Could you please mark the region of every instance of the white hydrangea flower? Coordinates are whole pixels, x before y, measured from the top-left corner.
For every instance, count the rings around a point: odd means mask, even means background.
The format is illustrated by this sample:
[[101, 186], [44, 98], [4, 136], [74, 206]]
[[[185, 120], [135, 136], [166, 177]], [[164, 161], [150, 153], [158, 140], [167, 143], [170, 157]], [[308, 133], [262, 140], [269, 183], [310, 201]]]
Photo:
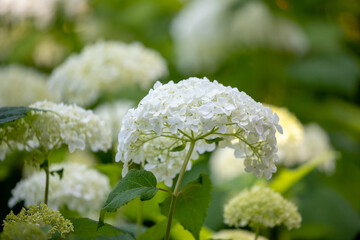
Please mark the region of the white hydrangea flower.
[[234, 149], [230, 148], [217, 148], [212, 154], [209, 160], [211, 176], [214, 183], [226, 181], [233, 179], [245, 173], [244, 168], [245, 168], [243, 160], [236, 158], [234, 154]]
[[274, 112], [279, 116], [279, 122], [283, 128], [283, 134], [278, 134], [276, 135], [278, 146], [279, 163], [287, 167], [292, 167], [299, 164], [299, 149], [303, 146], [304, 142], [304, 128], [300, 121], [296, 117], [295, 115], [291, 113], [288, 109], [274, 106], [273, 105], [269, 105]]
[[325, 130], [321, 128], [318, 124], [312, 123], [305, 126], [305, 133], [302, 146], [299, 150], [299, 158], [301, 162], [306, 162], [312, 159], [321, 157], [325, 157], [324, 161], [318, 167], [319, 170], [324, 172], [327, 174], [331, 174], [335, 171], [336, 165], [336, 155], [330, 143], [329, 137]]
[[234, 197], [225, 205], [224, 214], [225, 223], [230, 226], [241, 227], [247, 226], [249, 224], [255, 225], [260, 225], [271, 228], [280, 225], [284, 224], [288, 229], [299, 228], [301, 224], [301, 216], [298, 212], [296, 206], [292, 203], [283, 198], [280, 194], [269, 188], [256, 186], [248, 190], [244, 190]]
[[214, 71], [229, 53], [234, 52], [234, 49], [245, 49], [268, 48], [280, 51], [285, 51], [296, 54], [304, 54], [308, 49], [308, 40], [301, 27], [294, 22], [282, 17], [274, 16], [266, 5], [259, 1], [251, 1], [239, 3], [239, 1], [233, 0], [195, 0], [189, 2], [179, 13], [175, 18], [171, 27], [171, 33], [175, 46], [176, 62], [180, 71], [187, 73], [194, 73]]
[[[123, 119], [122, 127], [119, 136], [119, 143], [116, 161], [124, 162], [123, 175], [127, 173], [128, 167], [132, 162], [142, 164], [144, 168], [153, 172], [159, 182], [164, 181], [169, 186], [176, 175], [180, 170], [186, 154], [190, 147], [189, 142], [197, 142], [191, 158], [196, 159], [198, 155], [215, 149], [215, 143], [210, 143], [213, 139], [220, 138], [220, 147], [229, 147], [234, 148], [236, 157], [244, 158], [245, 170], [253, 173], [260, 178], [263, 174], [268, 180], [276, 170], [275, 161], [277, 163], [275, 129], [281, 130], [277, 115], [272, 112], [270, 108], [264, 106], [236, 88], [226, 87], [216, 81], [211, 82], [207, 79], [189, 78], [178, 83], [170, 82], [164, 85], [159, 82], [156, 83], [147, 96], [143, 98], [136, 109], [130, 109]], [[189, 161], [188, 169], [192, 168]], [[237, 139], [241, 141], [233, 143]]]
[[278, 147], [279, 163], [287, 167], [293, 167], [310, 161], [320, 157], [324, 157], [323, 162], [318, 167], [319, 170], [329, 174], [333, 173], [335, 169], [336, 159], [336, 155], [332, 149], [328, 135], [320, 126], [314, 123], [303, 126], [293, 113], [289, 112], [286, 108], [281, 108], [274, 106], [270, 106], [273, 111], [277, 113], [280, 119], [279, 123], [283, 126], [284, 133], [283, 135], [277, 134], [276, 137], [278, 141]]
[[[318, 169], [330, 175], [335, 171], [336, 159], [336, 155], [331, 146], [328, 135], [321, 127], [316, 124], [311, 124], [303, 126], [299, 120], [288, 109], [274, 106], [272, 105], [268, 105], [279, 117], [279, 123], [283, 129], [283, 134], [276, 133], [279, 160], [278, 164], [287, 167], [296, 167], [303, 164], [321, 157], [323, 161], [318, 165]], [[232, 179], [244, 173], [241, 166], [242, 162], [234, 157], [234, 149], [217, 149], [212, 155], [210, 161], [210, 166], [213, 179], [218, 182]]]
[[59, 64], [69, 52], [69, 49], [62, 45], [58, 42], [56, 40], [53, 36], [46, 36], [39, 41], [34, 50], [33, 55], [33, 59], [36, 65], [51, 68]]
[[233, 46], [236, 46], [240, 48], [258, 48], [267, 47], [271, 49], [292, 52], [296, 54], [304, 54], [308, 49], [308, 41], [306, 35], [298, 24], [285, 18], [273, 15], [268, 7], [260, 1], [250, 1], [235, 12], [232, 20], [230, 24], [230, 38]]
[[98, 115], [101, 119], [105, 121], [106, 126], [110, 129], [112, 133], [112, 137], [114, 141], [117, 139], [119, 131], [120, 131], [121, 127], [121, 119], [124, 117], [128, 110], [134, 106], [134, 103], [130, 101], [126, 100], [119, 100], [115, 102], [109, 102], [102, 104], [98, 106], [94, 109], [94, 113]]
[[[50, 175], [49, 195], [48, 206], [54, 209], [59, 209], [62, 207], [66, 206], [71, 210], [77, 211], [84, 216], [90, 216], [94, 213], [98, 213], [111, 189], [108, 177], [96, 170], [90, 168], [85, 165], [76, 163], [62, 163], [58, 164], [54, 164], [50, 166], [50, 171], [55, 171], [64, 169], [61, 180], [58, 174]], [[26, 206], [42, 203], [45, 189], [45, 175], [43, 171], [38, 171], [29, 177], [21, 180], [12, 191], [12, 197], [10, 198], [8, 203], [9, 207], [13, 207], [17, 202], [24, 201]]]
[[0, 17], [5, 17], [5, 20], [9, 22], [19, 22], [28, 19], [33, 19], [37, 27], [42, 28], [46, 27], [51, 24], [59, 7], [63, 7], [64, 13], [69, 17], [74, 17], [81, 14], [85, 12], [88, 7], [86, 0], [34, 0], [30, 1], [26, 0], [0, 0]]
[[196, 0], [188, 3], [173, 20], [171, 28], [171, 34], [175, 46], [176, 64], [181, 71], [187, 73], [197, 73], [204, 69], [216, 69], [219, 63], [227, 54], [227, 38], [228, 38], [226, 18], [228, 14], [227, 14], [226, 10], [233, 1], [231, 0]]
[[46, 75], [39, 72], [34, 69], [15, 64], [7, 66], [3, 67], [0, 67], [0, 81], [1, 85], [0, 92], [0, 107], [9, 106], [27, 106], [37, 101], [46, 100], [50, 100], [54, 101], [58, 100], [54, 96], [46, 87]]
[[120, 42], [100, 42], [85, 47], [81, 53], [72, 55], [62, 64], [54, 70], [49, 80], [48, 85], [49, 89], [56, 90], [60, 95], [61, 100], [65, 102], [74, 103], [83, 106], [88, 106], [94, 103], [101, 94], [112, 92], [122, 89], [135, 86], [139, 86], [144, 89], [148, 89], [155, 81], [167, 75], [167, 64], [160, 54], [151, 49], [145, 48], [141, 43], [135, 43], [127, 44]]
[[[96, 151], [101, 150], [105, 151], [111, 147], [111, 138], [109, 130], [105, 127], [105, 123], [97, 116], [93, 114], [91, 110], [86, 110], [74, 105], [66, 105], [62, 103], [58, 104], [46, 101], [34, 103], [29, 107], [47, 111], [30, 111], [26, 117], [17, 120], [11, 124], [7, 124], [0, 126], [0, 150], [6, 149], [5, 144], [12, 148], [21, 150], [25, 147], [29, 151], [34, 148], [38, 148], [45, 153], [54, 148], [64, 144], [68, 146], [70, 152], [79, 149], [84, 150], [86, 145], [90, 147], [92, 151]], [[0, 156], [5, 155], [2, 151]]]

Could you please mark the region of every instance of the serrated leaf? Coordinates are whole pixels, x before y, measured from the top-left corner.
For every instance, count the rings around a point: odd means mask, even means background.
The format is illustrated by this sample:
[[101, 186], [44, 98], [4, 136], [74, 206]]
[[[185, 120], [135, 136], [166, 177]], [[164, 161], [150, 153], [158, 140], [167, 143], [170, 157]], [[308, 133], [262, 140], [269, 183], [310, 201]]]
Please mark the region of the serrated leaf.
[[[200, 174], [198, 179], [186, 185], [181, 191], [177, 199], [174, 214], [174, 218], [178, 220], [181, 225], [186, 229], [191, 232], [195, 239], [198, 240], [201, 228], [204, 222], [211, 198], [211, 182], [209, 176], [205, 174]], [[163, 215], [168, 216], [171, 201], [171, 197], [169, 197], [160, 204], [161, 212]]]
[[153, 226], [146, 230], [145, 232], [138, 236], [137, 240], [150, 240], [148, 239], [155, 240], [163, 240], [166, 232], [166, 225], [167, 221], [166, 219], [157, 223]]
[[128, 173], [119, 183], [109, 195], [107, 200], [103, 208], [105, 210], [110, 212], [114, 212], [120, 207], [124, 205], [134, 198], [139, 197], [143, 201], [148, 200], [154, 197], [154, 196], [158, 190], [156, 187], [157, 182], [155, 176], [150, 172], [145, 170], [141, 170], [131, 169]]
[[51, 171], [50, 174], [54, 176], [56, 174], [58, 174], [60, 178], [61, 179], [62, 179], [64, 170], [64, 168], [54, 171]]
[[21, 118], [25, 117], [27, 114], [31, 109], [32, 108], [22, 106], [18, 106], [16, 107], [1, 107], [0, 110], [0, 124], [11, 122]]
[[176, 152], [184, 150], [186, 146], [186, 143], [182, 143], [184, 144], [175, 147], [171, 149], [171, 152]]
[[70, 218], [69, 220], [71, 221], [74, 227], [74, 232], [70, 233], [71, 234], [64, 239], [69, 240], [86, 240], [90, 239], [119, 240], [136, 240], [130, 233], [126, 232], [108, 224], [104, 224], [102, 228], [98, 230], [97, 229], [98, 222], [87, 218]]
[[206, 143], [210, 144], [219, 142], [223, 140], [223, 138], [219, 137], [212, 139], [204, 139]]

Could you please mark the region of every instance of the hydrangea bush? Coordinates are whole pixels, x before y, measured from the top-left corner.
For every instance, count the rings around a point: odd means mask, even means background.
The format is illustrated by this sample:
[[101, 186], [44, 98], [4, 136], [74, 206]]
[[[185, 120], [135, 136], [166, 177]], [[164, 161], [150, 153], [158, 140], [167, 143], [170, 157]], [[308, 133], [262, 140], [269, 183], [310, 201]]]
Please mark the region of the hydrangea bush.
[[[187, 202], [185, 195], [191, 193], [193, 188], [203, 185], [205, 191], [200, 197], [205, 197], [211, 186], [206, 176], [201, 175], [199, 179], [191, 183], [183, 192], [179, 190], [185, 171], [191, 169], [191, 159], [195, 159], [206, 151], [214, 151], [217, 142], [220, 147], [230, 147], [235, 149], [235, 156], [244, 159], [245, 170], [254, 174], [258, 177], [265, 176], [268, 180], [276, 170], [275, 162], [278, 161], [275, 135], [276, 131], [282, 131], [278, 118], [269, 107], [265, 107], [244, 93], [235, 88], [226, 87], [216, 81], [211, 82], [206, 78], [189, 78], [178, 83], [170, 82], [164, 85], [158, 82], [140, 102], [137, 108], [129, 110], [123, 119], [122, 125], [119, 135], [119, 142], [116, 160], [123, 162], [123, 179], [110, 195], [104, 206], [104, 211], [114, 211], [138, 194], [134, 193], [124, 199], [118, 198], [129, 188], [136, 190], [141, 199], [146, 200], [153, 197], [160, 188], [156, 189], [156, 181], [163, 182], [170, 187], [174, 177], [178, 175], [174, 191], [170, 191], [172, 196], [162, 204], [163, 214], [168, 215], [168, 220], [165, 239], [169, 240], [172, 223], [172, 217], [180, 215], [175, 209], [177, 202], [183, 202], [184, 206], [191, 206], [195, 203]], [[205, 220], [201, 217], [198, 223], [190, 224], [182, 218], [180, 222], [198, 239], [200, 229], [197, 225]], [[128, 172], [132, 164], [138, 164], [152, 173], [132, 171]], [[208, 202], [198, 209], [207, 212]], [[101, 213], [100, 222], [104, 221], [104, 213]]]
[[[192, 160], [196, 160], [200, 154], [213, 151], [216, 147], [233, 149], [234, 157], [244, 164], [238, 166], [260, 178], [264, 176], [268, 181], [276, 171], [275, 163], [278, 162], [276, 134], [282, 132], [278, 117], [269, 107], [264, 106], [236, 88], [226, 87], [216, 81], [211, 81], [206, 78], [190, 78], [176, 83], [171, 81], [166, 84], [157, 83], [140, 102], [137, 107], [128, 110], [121, 123], [113, 120], [122, 117], [125, 111], [119, 101], [110, 106], [99, 106], [97, 110], [107, 121], [108, 125], [89, 110], [73, 105], [58, 104], [46, 101], [33, 103], [27, 110], [26, 114], [0, 125], [0, 141], [4, 156], [7, 150], [24, 149], [42, 154], [44, 159], [39, 161], [46, 174], [38, 172], [19, 182], [12, 192], [13, 196], [9, 201], [9, 206], [13, 207], [18, 201], [23, 201], [28, 205], [38, 204], [42, 202], [42, 195], [45, 195], [44, 202], [54, 209], [66, 209], [77, 212], [84, 216], [88, 216], [101, 207], [98, 229], [103, 229], [105, 212], [113, 212], [138, 196], [143, 201], [152, 199], [159, 190], [171, 194], [160, 204], [161, 214], [167, 216], [166, 232], [162, 235], [169, 240], [174, 218], [198, 240], [210, 202], [211, 192], [211, 182], [207, 174], [201, 174], [198, 179], [180, 188], [185, 172], [192, 169]], [[118, 138], [119, 142], [115, 159], [123, 164], [122, 179], [109, 195], [104, 204], [104, 196], [110, 191], [109, 180], [97, 171], [75, 163], [49, 165], [48, 156], [52, 150], [64, 145], [72, 152], [77, 149], [84, 150], [87, 145], [94, 151], [110, 149], [112, 132], [116, 131], [121, 126]], [[290, 228], [294, 227], [285, 221], [282, 214], [272, 215], [276, 224], [282, 222]], [[32, 226], [25, 225], [26, 233], [42, 236], [40, 231]], [[278, 206], [275, 211], [292, 215], [292, 209], [280, 203], [283, 207]], [[186, 211], [194, 211], [195, 217], [189, 221]], [[66, 233], [62, 229], [58, 230], [63, 238]], [[7, 219], [8, 222], [15, 217], [11, 213]], [[162, 181], [167, 188], [157, 187]], [[19, 225], [12, 225], [10, 229], [19, 229]], [[34, 210], [41, 210], [45, 205], [41, 205]], [[85, 220], [74, 220], [77, 224]], [[243, 222], [234, 226], [244, 226]], [[176, 184], [172, 183], [177, 175]], [[267, 189], [258, 191], [267, 193]], [[50, 220], [44, 220], [48, 226]], [[278, 195], [272, 199], [279, 200]], [[269, 221], [262, 224], [268, 226]], [[255, 217], [256, 213], [248, 214]], [[52, 228], [50, 234], [56, 231]], [[230, 225], [235, 225], [227, 220]]]

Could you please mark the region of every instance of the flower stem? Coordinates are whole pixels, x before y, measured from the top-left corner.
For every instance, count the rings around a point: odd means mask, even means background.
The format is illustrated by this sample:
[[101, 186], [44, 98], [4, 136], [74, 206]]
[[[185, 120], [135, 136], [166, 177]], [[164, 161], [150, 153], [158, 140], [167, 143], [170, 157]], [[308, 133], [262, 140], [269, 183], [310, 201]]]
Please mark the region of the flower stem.
[[49, 165], [47, 156], [46, 156], [44, 161], [42, 165], [43, 168], [45, 172], [46, 176], [45, 189], [44, 202], [47, 206], [48, 202], [49, 186], [49, 172], [50, 174], [49, 169]]
[[190, 149], [189, 149], [184, 162], [180, 171], [179, 176], [176, 183], [173, 196], [172, 195], [171, 203], [169, 211], [167, 227], [165, 238], [165, 240], [169, 240], [170, 236], [170, 233], [172, 222], [173, 217], [176, 203], [176, 200], [179, 194], [180, 186], [186, 170], [187, 165], [190, 159], [195, 146], [195, 142], [193, 139], [190, 143]]
[[255, 239], [253, 240], [257, 240], [259, 236], [260, 227], [259, 223], [257, 226], [256, 224], [256, 228], [255, 226], [256, 230]]

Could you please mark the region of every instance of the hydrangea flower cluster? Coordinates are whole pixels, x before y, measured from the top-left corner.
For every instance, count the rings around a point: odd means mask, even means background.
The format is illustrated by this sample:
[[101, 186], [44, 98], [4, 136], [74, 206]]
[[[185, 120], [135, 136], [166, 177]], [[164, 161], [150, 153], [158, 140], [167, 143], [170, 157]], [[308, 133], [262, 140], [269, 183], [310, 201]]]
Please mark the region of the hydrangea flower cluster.
[[41, 240], [47, 240], [48, 238], [47, 233], [46, 235], [45, 229], [43, 230], [36, 225], [35, 224], [20, 222], [15, 222], [17, 223], [8, 224], [4, 226], [3, 231], [0, 236], [2, 240], [12, 240], [16, 239], [27, 240], [34, 240], [32, 239]]
[[329, 175], [335, 171], [336, 165], [336, 154], [331, 145], [329, 137], [325, 130], [315, 123], [307, 124], [304, 129], [305, 133], [302, 146], [299, 151], [299, 157], [301, 162], [306, 162], [312, 159], [317, 158], [324, 158], [323, 162], [318, 166], [319, 170], [324, 172]]
[[[103, 174], [82, 164], [74, 163], [62, 163], [60, 164], [54, 164], [50, 166], [50, 171], [57, 171], [63, 169], [63, 175], [61, 179], [58, 174], [50, 175], [49, 197], [48, 206], [54, 209], [59, 209], [62, 207], [67, 206], [71, 210], [79, 212], [83, 216], [92, 216], [92, 214], [97, 213], [101, 209], [102, 205], [111, 189], [108, 178]], [[30, 176], [20, 181], [12, 191], [12, 197], [10, 198], [8, 203], [9, 207], [13, 207], [17, 202], [24, 201], [26, 205], [32, 205], [37, 204], [43, 201], [45, 185], [45, 174], [42, 172], [36, 172]]]
[[74, 105], [66, 105], [62, 103], [58, 104], [46, 101], [33, 103], [30, 107], [38, 109], [37, 111], [31, 110], [26, 117], [17, 120], [11, 124], [7, 124], [0, 126], [0, 157], [4, 157], [7, 146], [12, 149], [17, 148], [21, 150], [25, 147], [28, 150], [38, 148], [45, 153], [52, 149], [66, 143], [71, 153], [77, 149], [84, 150], [86, 145], [90, 146], [92, 151], [96, 151], [101, 150], [105, 151], [110, 148], [111, 144], [110, 132], [105, 126], [104, 122], [97, 116], [93, 114], [91, 110], [86, 110]]
[[0, 16], [5, 17], [6, 21], [17, 22], [22, 21], [26, 19], [33, 19], [37, 27], [42, 28], [46, 27], [52, 22], [56, 12], [59, 6], [62, 6], [65, 13], [68, 17], [74, 17], [82, 13], [87, 9], [87, 5], [86, 0], [32, 0], [31, 2], [26, 0], [17, 0], [16, 4], [11, 0], [0, 0]]
[[23, 207], [19, 214], [16, 215], [11, 211], [6, 217], [3, 224], [5, 229], [10, 225], [17, 223], [26, 223], [35, 225], [39, 227], [43, 226], [48, 225], [52, 227], [48, 234], [48, 238], [50, 238], [52, 234], [56, 232], [60, 232], [62, 238], [66, 237], [70, 232], [74, 230], [71, 222], [63, 217], [60, 212], [54, 210], [49, 208], [46, 204], [40, 204], [40, 206], [30, 206], [27, 210]]
[[212, 180], [213, 183], [217, 183], [227, 181], [236, 178], [236, 177], [246, 173], [244, 170], [245, 166], [242, 160], [235, 157], [234, 153], [234, 149], [230, 148], [218, 148], [213, 152], [209, 161]]
[[252, 225], [261, 225], [267, 227], [272, 227], [284, 224], [288, 229], [299, 228], [301, 223], [301, 216], [298, 212], [296, 206], [292, 203], [283, 198], [280, 194], [269, 188], [263, 187], [255, 186], [248, 190], [244, 190], [234, 197], [225, 205], [224, 214], [225, 223], [230, 226], [243, 227], [249, 224]]
[[302, 146], [304, 142], [304, 128], [300, 121], [296, 117], [295, 115], [291, 113], [288, 109], [274, 106], [273, 105], [269, 105], [273, 111], [277, 113], [280, 119], [279, 122], [283, 128], [284, 132], [283, 134], [278, 134], [276, 135], [278, 146], [279, 163], [280, 163], [287, 167], [293, 167], [299, 160], [299, 150]]
[[[321, 161], [317, 168], [329, 175], [335, 171], [336, 159], [336, 154], [332, 148], [330, 142], [329, 137], [325, 131], [318, 125], [313, 123], [303, 126], [293, 113], [284, 108], [268, 105], [279, 117], [279, 123], [282, 127], [284, 132], [283, 134], [276, 133], [279, 160], [278, 165], [282, 165], [286, 167], [295, 167], [310, 161], [318, 159]], [[230, 180], [245, 173], [242, 168], [243, 163], [234, 157], [234, 149], [224, 148], [226, 149], [217, 149], [212, 155], [210, 159], [210, 167], [212, 176], [215, 182]]]
[[26, 67], [19, 65], [11, 65], [0, 68], [0, 81], [1, 85], [0, 92], [0, 107], [9, 106], [27, 106], [37, 101], [46, 100], [44, 99], [56, 101], [57, 100], [54, 96], [46, 87], [46, 79], [47, 77], [43, 74], [31, 68]]
[[307, 51], [309, 46], [307, 37], [299, 25], [288, 19], [274, 15], [266, 5], [262, 1], [258, 1], [250, 1], [236, 11], [235, 12], [229, 28], [231, 41], [232, 45], [241, 48], [268, 48], [281, 51], [285, 51], [301, 55]]
[[121, 42], [99, 42], [95, 44], [85, 47], [80, 54], [71, 55], [65, 62], [55, 69], [50, 78], [48, 84], [49, 89], [57, 91], [60, 95], [61, 100], [65, 102], [74, 103], [83, 106], [88, 106], [92, 104], [103, 94], [134, 86], [139, 86], [144, 89], [148, 89], [155, 81], [167, 75], [167, 64], [160, 54], [137, 43], [126, 44]]
[[227, 53], [227, 39], [229, 34], [227, 32], [227, 16], [229, 15], [226, 10], [233, 1], [223, 0], [225, 1], [211, 0], [197, 0], [186, 3], [187, 4], [174, 19], [171, 26], [171, 33], [173, 41], [174, 41], [177, 67], [183, 72], [188, 73], [197, 73], [204, 69], [215, 69]]
[[110, 129], [112, 133], [112, 137], [114, 141], [116, 140], [119, 132], [121, 128], [121, 124], [120, 120], [124, 117], [128, 110], [134, 106], [134, 103], [130, 101], [126, 100], [118, 100], [118, 101], [110, 103], [105, 103], [100, 105], [94, 109], [94, 113], [98, 115], [101, 119], [105, 121], [106, 126]]
[[234, 52], [234, 49], [247, 49], [268, 48], [280, 51], [284, 51], [296, 54], [302, 54], [306, 52], [308, 48], [308, 40], [305, 34], [299, 25], [292, 21], [282, 17], [274, 16], [268, 7], [260, 1], [247, 1], [240, 4], [237, 0], [195, 0], [188, 2], [175, 18], [171, 27], [171, 33], [175, 46], [176, 61], [179, 69], [186, 73], [196, 73], [215, 70], [218, 66], [229, 54]]
[[[178, 83], [170, 82], [163, 85], [157, 82], [147, 95], [141, 101], [136, 109], [130, 109], [124, 118], [119, 136], [119, 143], [116, 161], [124, 162], [123, 175], [127, 173], [129, 166], [132, 162], [142, 164], [144, 168], [153, 172], [159, 182], [164, 181], [169, 187], [173, 179], [180, 170], [186, 154], [190, 148], [190, 143], [196, 142], [191, 158], [196, 159], [198, 155], [215, 149], [215, 142], [219, 140], [219, 147], [234, 147], [236, 157], [244, 158], [245, 170], [253, 173], [260, 178], [263, 174], [268, 180], [276, 170], [275, 162], [277, 162], [275, 130], [282, 131], [278, 123], [279, 119], [270, 109], [255, 101], [249, 96], [235, 88], [226, 87], [216, 81], [211, 82], [207, 79], [189, 78]], [[191, 169], [191, 162], [186, 168]]]
[[50, 36], [46, 36], [39, 41], [35, 48], [33, 53], [33, 57], [34, 63], [38, 66], [50, 68], [53, 68], [63, 61], [62, 60], [66, 57], [66, 56], [69, 52], [69, 49], [64, 46], [59, 42], [56, 39], [56, 37]]
[[318, 169], [330, 175], [335, 169], [336, 156], [330, 144], [329, 138], [326, 132], [318, 125], [313, 123], [303, 126], [297, 118], [286, 109], [273, 106], [270, 106], [274, 112], [275, 112], [279, 115], [280, 119], [279, 123], [283, 126], [284, 134], [282, 135], [277, 134], [278, 145], [279, 163], [287, 167], [292, 167], [312, 160], [319, 157], [325, 157], [324, 161], [318, 166]]

